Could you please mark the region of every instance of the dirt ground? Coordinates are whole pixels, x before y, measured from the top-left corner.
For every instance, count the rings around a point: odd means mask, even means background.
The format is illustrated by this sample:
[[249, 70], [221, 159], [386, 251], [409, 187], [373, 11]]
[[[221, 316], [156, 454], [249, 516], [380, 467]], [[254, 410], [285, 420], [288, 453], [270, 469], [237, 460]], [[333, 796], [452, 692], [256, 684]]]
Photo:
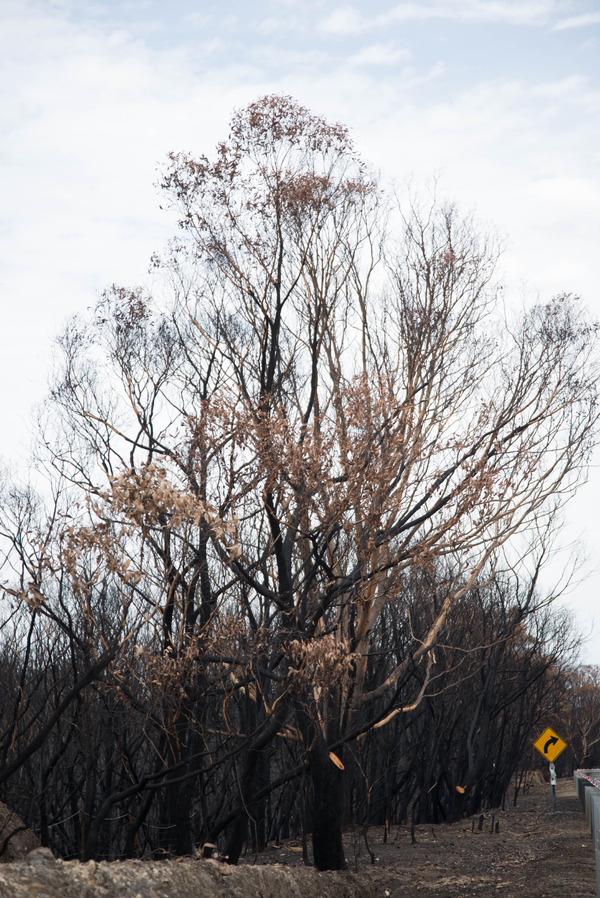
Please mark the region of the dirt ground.
[[[530, 787], [526, 794], [519, 797], [518, 806], [486, 813], [479, 831], [479, 816], [451, 825], [423, 825], [415, 828], [416, 843], [412, 844], [409, 826], [393, 829], [384, 845], [382, 829], [373, 828], [368, 833], [369, 846], [376, 859], [372, 866], [362, 835], [357, 832], [347, 834], [346, 854], [351, 870], [367, 874], [382, 896], [393, 898], [486, 898], [496, 895], [505, 898], [595, 898], [595, 862], [593, 844], [582, 808], [577, 798], [573, 778], [559, 780], [556, 788], [557, 812], [552, 811], [551, 786], [541, 783]], [[246, 858], [246, 863], [302, 863], [301, 843], [293, 841], [262, 854], [256, 859]]]
[[486, 813], [480, 830], [478, 816], [453, 825], [417, 826], [413, 845], [409, 826], [393, 829], [384, 845], [382, 829], [371, 828], [367, 839], [376, 861], [372, 865], [363, 834], [357, 831], [346, 834], [346, 853], [350, 871], [342, 873], [320, 873], [302, 864], [302, 845], [292, 841], [254, 857], [247, 856], [238, 868], [210, 860], [191, 858], [162, 862], [131, 861], [104, 863], [55, 860], [48, 848], [38, 848], [24, 857], [0, 865], [0, 898], [189, 898], [193, 895], [199, 898], [485, 898], [595, 898], [595, 862], [592, 840], [571, 779], [564, 779], [557, 785], [557, 812], [553, 814], [550, 785], [538, 783], [520, 798], [518, 807]]

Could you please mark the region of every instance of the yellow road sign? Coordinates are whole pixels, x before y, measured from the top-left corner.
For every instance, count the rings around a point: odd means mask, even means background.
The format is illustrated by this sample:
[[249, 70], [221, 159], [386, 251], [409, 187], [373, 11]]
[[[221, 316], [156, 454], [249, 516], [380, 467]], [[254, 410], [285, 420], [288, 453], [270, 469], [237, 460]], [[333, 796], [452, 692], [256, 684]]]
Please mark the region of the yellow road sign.
[[567, 743], [558, 736], [551, 728], [547, 728], [534, 743], [534, 747], [540, 752], [545, 759], [551, 763], [558, 757], [567, 746]]

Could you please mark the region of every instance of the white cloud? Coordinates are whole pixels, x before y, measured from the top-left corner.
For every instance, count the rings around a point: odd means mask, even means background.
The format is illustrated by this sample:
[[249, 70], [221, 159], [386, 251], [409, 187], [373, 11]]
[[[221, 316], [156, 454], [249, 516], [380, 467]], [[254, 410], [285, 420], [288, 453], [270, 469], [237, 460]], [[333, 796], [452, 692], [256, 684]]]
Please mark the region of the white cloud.
[[3, 351], [0, 357], [0, 383], [19, 382], [17, 406], [14, 391], [0, 390], [0, 415], [16, 443], [24, 433], [16, 419], [27, 416], [30, 403], [41, 398], [51, 351], [52, 334], [60, 330], [66, 315], [93, 304], [97, 292], [110, 282], [134, 283], [144, 279], [150, 252], [161, 248], [174, 226], [158, 208], [157, 169], [170, 149], [208, 151], [223, 134], [232, 108], [244, 104], [262, 91], [253, 71], [233, 57], [224, 72], [208, 67], [210, 45], [153, 50], [126, 30], [76, 24], [65, 14], [27, 2], [15, 4], [0, 26], [0, 132], [2, 136], [0, 191], [2, 198], [0, 233], [0, 303], [3, 310]]
[[212, 15], [196, 11], [186, 15], [184, 18], [185, 23], [194, 28], [202, 28], [207, 27], [214, 22], [214, 18]]
[[348, 59], [349, 64], [355, 66], [394, 66], [409, 59], [411, 55], [409, 51], [397, 48], [391, 41], [386, 43], [376, 43], [362, 48]]
[[570, 94], [575, 94], [579, 96], [588, 83], [588, 78], [578, 75], [571, 75], [556, 81], [542, 83], [534, 86], [531, 90], [531, 94], [535, 96], [553, 98], [563, 98]]
[[220, 27], [224, 29], [229, 29], [234, 27], [238, 24], [239, 20], [238, 16], [234, 14], [231, 14], [224, 17], [220, 22]]
[[333, 66], [339, 65], [343, 56], [328, 51], [323, 48], [293, 49], [276, 44], [257, 44], [248, 49], [248, 59], [252, 61], [257, 71], [268, 72], [271, 78], [275, 77], [278, 83], [274, 86], [272, 82], [265, 84], [264, 90], [258, 92], [280, 92], [284, 83], [286, 92], [296, 95], [298, 89], [295, 85], [314, 78], [319, 79], [322, 73]]
[[[274, 34], [286, 27], [286, 23], [284, 19], [271, 16], [264, 19], [258, 24], [257, 29], [259, 33], [266, 35]], [[289, 28], [289, 22], [287, 24]]]
[[462, 2], [458, 0], [446, 0], [446, 2], [435, 4], [436, 14], [446, 18], [455, 18], [463, 21], [514, 24], [522, 25], [543, 23], [556, 10], [556, 3], [551, 0], [466, 0]]
[[556, 23], [552, 30], [555, 31], [560, 31], [568, 29], [587, 27], [600, 24], [600, 12], [591, 12], [563, 19]]
[[338, 36], [344, 36], [362, 33], [372, 28], [377, 17], [369, 18], [362, 15], [356, 8], [349, 6], [345, 6], [335, 10], [319, 23], [319, 30], [327, 34]]
[[498, 23], [522, 25], [545, 24], [557, 9], [557, 3], [553, 0], [433, 0], [428, 3], [401, 3], [382, 13], [374, 15], [365, 15], [354, 6], [348, 5], [337, 8], [321, 21], [319, 27], [321, 31], [338, 37], [363, 33], [403, 22], [436, 19], [443, 19], [474, 23]]
[[544, 215], [545, 220], [549, 214], [557, 223], [564, 219], [567, 214], [583, 213], [582, 217], [586, 219], [589, 212], [600, 224], [600, 179], [572, 177], [574, 178], [550, 178], [534, 181], [524, 189], [523, 194], [534, 198], [544, 204], [546, 211]]

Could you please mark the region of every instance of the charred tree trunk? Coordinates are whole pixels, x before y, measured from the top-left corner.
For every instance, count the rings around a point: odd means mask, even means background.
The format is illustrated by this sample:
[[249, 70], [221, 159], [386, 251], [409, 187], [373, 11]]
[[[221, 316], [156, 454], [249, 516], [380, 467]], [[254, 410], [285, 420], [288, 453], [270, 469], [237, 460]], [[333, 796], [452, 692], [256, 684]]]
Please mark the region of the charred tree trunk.
[[313, 807], [312, 824], [313, 854], [315, 866], [321, 871], [345, 869], [347, 865], [344, 852], [342, 836], [344, 813], [344, 773], [331, 759], [323, 737], [318, 737], [308, 753], [309, 770], [313, 786]]

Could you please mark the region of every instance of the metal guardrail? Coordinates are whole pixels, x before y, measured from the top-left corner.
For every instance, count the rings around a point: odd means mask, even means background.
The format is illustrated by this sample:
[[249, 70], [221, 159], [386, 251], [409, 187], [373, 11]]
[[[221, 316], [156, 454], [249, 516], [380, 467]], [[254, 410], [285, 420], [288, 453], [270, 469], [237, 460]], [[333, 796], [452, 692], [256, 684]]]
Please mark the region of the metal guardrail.
[[600, 769], [592, 769], [590, 770], [578, 770], [574, 772], [574, 777], [576, 789], [583, 808], [586, 814], [586, 819], [589, 825], [592, 838], [594, 843], [596, 879], [596, 898], [600, 898]]

